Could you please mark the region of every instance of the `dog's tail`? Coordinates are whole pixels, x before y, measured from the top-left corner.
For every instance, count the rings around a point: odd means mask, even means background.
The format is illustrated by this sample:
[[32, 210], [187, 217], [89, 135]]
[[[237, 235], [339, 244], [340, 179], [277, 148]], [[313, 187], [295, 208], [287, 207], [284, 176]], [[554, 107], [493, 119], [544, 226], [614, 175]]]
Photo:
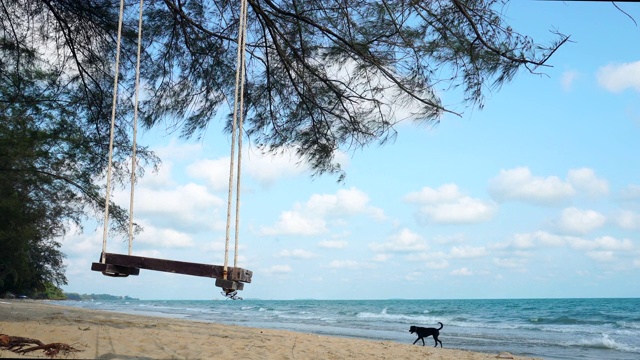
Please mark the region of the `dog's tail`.
[[444, 325], [440, 322], [437, 322], [441, 325], [440, 326], [437, 330], [441, 330], [442, 329]]

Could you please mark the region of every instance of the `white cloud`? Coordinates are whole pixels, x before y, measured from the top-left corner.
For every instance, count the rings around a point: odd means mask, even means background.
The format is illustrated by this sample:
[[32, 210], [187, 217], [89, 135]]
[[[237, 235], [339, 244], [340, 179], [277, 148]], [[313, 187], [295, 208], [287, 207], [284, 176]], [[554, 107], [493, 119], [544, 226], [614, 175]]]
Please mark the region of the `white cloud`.
[[138, 244], [147, 244], [151, 247], [174, 248], [186, 248], [191, 247], [194, 245], [192, 237], [188, 234], [172, 229], [157, 228], [155, 227], [143, 224], [144, 230], [142, 233], [135, 237], [134, 242], [134, 247]]
[[634, 245], [632, 241], [628, 239], [624, 239], [620, 240], [614, 238], [610, 236], [604, 236], [598, 238], [594, 240], [594, 242], [597, 248], [606, 250], [623, 251], [630, 251], [634, 249]]
[[453, 247], [450, 252], [450, 257], [458, 259], [484, 257], [487, 253], [486, 248], [482, 247], [461, 246], [463, 247]]
[[335, 260], [328, 264], [329, 269], [330, 268], [335, 269], [357, 269], [361, 267], [362, 266], [359, 262], [352, 260]]
[[420, 207], [416, 214], [419, 222], [424, 223], [452, 224], [475, 223], [491, 220], [497, 210], [495, 204], [478, 199], [472, 198], [461, 193], [455, 184], [446, 184], [436, 189], [425, 187], [420, 191], [407, 194], [404, 198], [407, 202], [420, 204]]
[[640, 230], [640, 214], [632, 211], [627, 210], [623, 210], [616, 216], [615, 220], [617, 224], [621, 227], [625, 229], [634, 230]]
[[598, 82], [602, 87], [611, 92], [620, 92], [628, 88], [635, 89], [636, 91], [640, 91], [640, 61], [637, 62], [608, 65], [600, 68], [597, 73]]
[[297, 259], [309, 259], [317, 256], [317, 255], [311, 252], [301, 249], [295, 249], [291, 250], [282, 250], [278, 255], [278, 256], [283, 257], [285, 257]]
[[203, 179], [215, 191], [223, 191], [228, 189], [229, 181], [228, 183], [229, 175], [229, 157], [223, 157], [225, 158], [211, 159], [203, 159], [193, 163], [187, 167], [187, 172], [189, 176], [198, 179]]
[[469, 276], [473, 275], [473, 272], [467, 268], [465, 267], [462, 268], [453, 270], [451, 273], [451, 275], [456, 276]]
[[340, 217], [358, 215], [360, 214], [367, 215], [377, 220], [384, 219], [383, 210], [369, 205], [369, 198], [365, 193], [355, 188], [341, 189], [334, 194], [313, 194], [305, 204], [296, 204], [293, 210], [286, 211], [282, 213], [277, 223], [271, 227], [263, 227], [260, 234], [267, 235], [296, 235], [309, 236], [322, 234], [328, 231], [328, 219], [334, 219]]
[[563, 181], [555, 176], [550, 176], [545, 178], [533, 176], [530, 170], [526, 167], [520, 167], [508, 170], [501, 170], [498, 176], [490, 180], [489, 187], [489, 191], [492, 197], [498, 201], [521, 201], [547, 205], [559, 203], [567, 199], [575, 194], [575, 190], [571, 184]]
[[489, 181], [489, 191], [492, 197], [498, 201], [519, 201], [545, 205], [556, 205], [566, 201], [580, 192], [590, 196], [605, 195], [610, 191], [606, 180], [598, 178], [593, 170], [588, 168], [572, 169], [568, 171], [566, 182], [556, 176], [541, 177], [533, 175], [527, 167], [518, 167], [510, 170], [501, 170], [499, 175]]
[[493, 258], [492, 262], [498, 267], [516, 269], [523, 268], [524, 264], [524, 259], [511, 257], [509, 258]]
[[[222, 199], [208, 192], [207, 187], [190, 183], [170, 190], [158, 190], [142, 187], [136, 190], [135, 197], [134, 219], [141, 219], [156, 226], [165, 226], [169, 224], [182, 229], [198, 227], [206, 229], [218, 229], [222, 226], [220, 217], [216, 216], [218, 211], [224, 207], [225, 203]], [[129, 193], [120, 192], [114, 195], [114, 200], [121, 204], [129, 202]]]
[[[546, 246], [553, 247], [567, 247], [575, 250], [588, 251], [594, 251], [598, 250], [607, 251], [631, 251], [635, 249], [633, 242], [629, 239], [624, 239], [620, 240], [610, 236], [603, 236], [591, 240], [580, 237], [572, 236], [564, 236], [552, 234], [542, 231], [516, 235], [514, 238], [521, 242], [526, 242], [528, 247], [534, 247], [538, 248]], [[514, 245], [512, 243], [507, 245]]]
[[442, 252], [421, 252], [419, 253], [410, 253], [405, 257], [407, 261], [418, 262], [422, 268], [423, 267], [430, 269], [445, 269], [449, 267], [449, 263], [447, 259], [449, 255]]
[[[274, 153], [269, 151], [254, 148], [244, 147], [242, 155], [242, 177], [248, 176], [257, 181], [263, 186], [269, 186], [278, 180], [283, 178], [294, 177], [309, 171], [309, 165], [297, 155], [295, 148], [290, 147], [281, 149]], [[225, 156], [214, 159], [203, 159], [193, 162], [187, 169], [188, 174], [194, 178], [205, 179], [212, 188], [217, 191], [222, 191], [228, 189], [230, 165], [230, 156]], [[237, 158], [234, 167], [234, 177], [233, 181], [235, 186], [237, 171]]]
[[534, 243], [534, 237], [529, 234], [515, 234], [513, 239], [510, 244], [510, 246], [515, 248], [518, 249], [529, 249], [535, 246]]
[[572, 88], [573, 84], [579, 77], [579, 73], [576, 71], [571, 70], [563, 73], [561, 77], [561, 85], [564, 91], [570, 91]]
[[326, 220], [318, 217], [311, 217], [300, 212], [292, 211], [286, 211], [281, 214], [277, 223], [272, 227], [263, 227], [260, 232], [263, 235], [271, 236], [276, 235], [292, 235], [309, 236], [318, 235], [327, 232]]
[[307, 211], [323, 216], [327, 215], [336, 216], [360, 214], [366, 214], [378, 220], [384, 220], [385, 217], [382, 209], [374, 207], [369, 205], [369, 198], [367, 194], [353, 187], [349, 189], [341, 189], [337, 191], [335, 195], [329, 194], [318, 194], [312, 195], [303, 208]]
[[621, 198], [624, 200], [640, 200], [640, 185], [633, 184], [629, 184], [625, 189], [621, 191]]
[[425, 275], [421, 272], [417, 271], [413, 271], [405, 275], [404, 279], [408, 281], [414, 281], [422, 279], [424, 276]]
[[178, 141], [177, 138], [172, 138], [168, 145], [161, 147], [157, 148], [154, 152], [164, 161], [171, 160], [171, 161], [178, 160], [190, 160], [198, 156], [202, 153], [203, 147], [202, 143], [187, 143]]
[[615, 256], [613, 252], [611, 251], [589, 251], [591, 252], [587, 252], [587, 256], [599, 262], [610, 262], [614, 260], [615, 260]]
[[376, 254], [372, 259], [372, 261], [377, 262], [385, 262], [389, 260], [392, 256], [391, 254]]
[[405, 196], [405, 200], [411, 203], [435, 203], [456, 201], [458, 199], [464, 196], [455, 184], [445, 184], [436, 189], [425, 187], [420, 191], [410, 193]]
[[318, 246], [322, 248], [335, 249], [341, 249], [346, 248], [348, 244], [347, 241], [341, 240], [327, 240], [323, 241], [319, 241]]
[[[277, 180], [286, 177], [291, 177], [299, 175], [309, 170], [308, 164], [301, 159], [296, 153], [296, 149], [292, 147], [280, 149], [275, 153], [265, 150], [252, 148], [244, 150], [243, 155], [243, 172], [255, 179], [265, 186], [269, 186]], [[228, 177], [228, 169], [227, 171], [227, 179]]]
[[425, 268], [437, 270], [445, 269], [449, 267], [449, 263], [447, 260], [443, 259], [433, 259], [429, 261], [426, 261], [424, 264]]
[[428, 248], [424, 239], [420, 235], [415, 233], [408, 229], [404, 228], [397, 233], [390, 236], [387, 242], [381, 243], [372, 243], [368, 245], [373, 251], [380, 252], [411, 252], [424, 251]]
[[274, 265], [270, 267], [265, 269], [262, 269], [262, 272], [268, 275], [273, 275], [284, 274], [292, 272], [292, 268], [288, 265]]
[[[102, 244], [102, 227], [100, 227], [100, 231], [95, 231], [88, 233], [81, 230], [82, 229], [72, 222], [67, 221], [68, 232], [59, 240], [62, 246], [65, 254], [70, 254], [82, 256], [87, 256], [94, 260], [97, 260], [99, 256], [98, 250]], [[95, 251], [95, 254], [91, 253]]]
[[563, 210], [559, 221], [559, 228], [565, 232], [576, 234], [586, 234], [605, 225], [606, 220], [605, 216], [593, 210], [583, 210], [572, 207]]
[[588, 168], [582, 168], [580, 169], [575, 169], [569, 170], [567, 179], [575, 188], [591, 196], [605, 195], [609, 193], [609, 186], [606, 180], [598, 178], [593, 170]]
[[161, 188], [169, 186], [174, 186], [175, 182], [172, 177], [173, 162], [165, 160], [159, 167], [156, 172], [149, 171], [145, 172], [144, 176], [140, 178], [139, 182], [136, 186], [148, 188]]

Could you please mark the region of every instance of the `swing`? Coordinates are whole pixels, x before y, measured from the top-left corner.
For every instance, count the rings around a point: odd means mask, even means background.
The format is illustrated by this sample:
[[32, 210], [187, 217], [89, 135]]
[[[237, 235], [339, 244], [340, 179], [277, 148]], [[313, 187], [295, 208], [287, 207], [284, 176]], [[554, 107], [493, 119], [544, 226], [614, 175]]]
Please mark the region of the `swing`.
[[[223, 289], [223, 295], [233, 299], [242, 299], [237, 296], [237, 291], [244, 289], [244, 283], [251, 283], [252, 271], [237, 267], [238, 254], [241, 154], [242, 142], [243, 102], [245, 67], [245, 48], [247, 0], [241, 0], [236, 77], [231, 149], [225, 249], [224, 266], [136, 256], [132, 256], [133, 228], [133, 208], [136, 156], [136, 145], [140, 64], [143, 10], [143, 0], [140, 1], [138, 32], [138, 42], [134, 108], [132, 161], [129, 228], [129, 246], [127, 255], [107, 252], [107, 244], [109, 204], [111, 187], [111, 174], [118, 81], [121, 35], [124, 9], [124, 0], [120, 0], [120, 9], [115, 66], [114, 87], [108, 160], [103, 237], [103, 244], [99, 262], [92, 263], [91, 270], [101, 272], [104, 276], [117, 277], [126, 277], [130, 275], [138, 275], [141, 269], [212, 278], [216, 279], [215, 285]], [[235, 243], [234, 264], [233, 268], [228, 266], [231, 212], [231, 203], [233, 195], [233, 176], [236, 141], [236, 133], [238, 138], [238, 154], [235, 214]]]

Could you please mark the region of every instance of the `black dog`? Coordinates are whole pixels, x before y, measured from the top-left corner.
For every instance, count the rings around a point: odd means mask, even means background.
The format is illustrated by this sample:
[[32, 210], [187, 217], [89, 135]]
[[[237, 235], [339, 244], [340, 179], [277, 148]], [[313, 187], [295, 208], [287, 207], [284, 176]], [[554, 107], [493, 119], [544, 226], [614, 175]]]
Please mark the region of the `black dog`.
[[436, 348], [439, 342], [442, 348], [442, 342], [438, 339], [440, 331], [443, 327], [443, 323], [439, 322], [440, 326], [439, 328], [429, 328], [413, 326], [410, 327], [410, 333], [416, 333], [418, 337], [413, 344], [415, 344], [418, 340], [422, 340], [424, 347], [425, 343], [424, 338], [426, 337], [433, 336], [435, 343]]

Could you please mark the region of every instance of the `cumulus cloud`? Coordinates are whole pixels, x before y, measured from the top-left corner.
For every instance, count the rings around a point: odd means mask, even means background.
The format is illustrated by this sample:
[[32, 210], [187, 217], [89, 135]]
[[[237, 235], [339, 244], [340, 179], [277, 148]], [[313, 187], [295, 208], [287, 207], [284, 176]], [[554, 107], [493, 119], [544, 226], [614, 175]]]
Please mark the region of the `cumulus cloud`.
[[569, 170], [567, 178], [569, 182], [578, 190], [583, 192], [588, 195], [592, 196], [605, 195], [609, 193], [609, 186], [606, 180], [598, 178], [593, 170], [588, 168], [583, 168], [579, 169], [575, 169]]
[[92, 252], [96, 251], [102, 243], [102, 232], [96, 231], [88, 234], [77, 232], [79, 230], [75, 224], [69, 223], [70, 230], [68, 235], [64, 236], [61, 240], [61, 243], [64, 248], [64, 253], [73, 255], [88, 256], [92, 259], [97, 259], [99, 254], [93, 254]]
[[142, 244], [147, 245], [150, 247], [173, 248], [188, 248], [194, 245], [191, 235], [173, 229], [161, 228], [145, 225], [143, 224], [145, 230], [134, 239], [135, 245]]
[[328, 267], [334, 269], [357, 269], [362, 267], [362, 264], [356, 261], [352, 260], [334, 260], [328, 264]]
[[563, 210], [558, 224], [561, 230], [568, 233], [577, 234], [581, 234], [583, 235], [601, 227], [605, 224], [606, 220], [605, 216], [593, 210], [584, 210], [571, 207]]
[[611, 92], [620, 92], [630, 88], [640, 92], [640, 61], [636, 62], [617, 64], [611, 64], [600, 68], [597, 73], [597, 79], [599, 84], [605, 89]]
[[449, 263], [448, 261], [449, 255], [440, 251], [435, 252], [427, 252], [411, 253], [407, 254], [405, 258], [407, 261], [416, 262], [420, 263], [420, 267], [431, 269], [444, 269], [449, 267]]
[[295, 249], [291, 250], [282, 250], [279, 254], [278, 252], [278, 256], [283, 257], [298, 259], [309, 259], [317, 256], [317, 255], [311, 252], [301, 249]]
[[456, 246], [451, 249], [449, 257], [457, 259], [476, 258], [486, 256], [487, 252], [486, 248], [482, 247], [460, 246], [461, 247]]
[[369, 205], [369, 198], [367, 194], [353, 187], [349, 189], [339, 189], [336, 194], [316, 194], [311, 197], [303, 207], [306, 211], [323, 216], [328, 215], [337, 216], [361, 214], [368, 215], [378, 220], [384, 220], [385, 216], [383, 210]]
[[503, 170], [489, 182], [489, 192], [494, 199], [499, 202], [512, 201], [518, 201], [542, 205], [557, 205], [565, 202], [572, 197], [580, 193], [590, 196], [603, 195], [607, 194], [609, 190], [607, 181], [596, 176], [594, 171], [588, 168], [574, 169], [569, 170], [566, 181], [556, 176], [541, 177], [533, 175], [527, 167], [518, 167], [513, 169]]
[[517, 234], [513, 235], [513, 239], [508, 242], [495, 245], [498, 248], [506, 248], [521, 249], [519, 250], [526, 249], [532, 249], [535, 245], [535, 235], [530, 233], [523, 234]]
[[[243, 176], [247, 176], [255, 180], [263, 186], [269, 186], [280, 179], [294, 177], [309, 171], [309, 167], [308, 163], [298, 156], [294, 147], [283, 148], [273, 153], [267, 149], [258, 149], [246, 147], [243, 149], [242, 166]], [[212, 159], [201, 159], [194, 162], [187, 168], [187, 173], [194, 178], [203, 179], [216, 191], [220, 191], [228, 189], [230, 157], [228, 156]], [[339, 152], [335, 155], [336, 161], [340, 161], [342, 166], [349, 160]], [[235, 169], [237, 162], [234, 166], [234, 174], [237, 170]]]
[[626, 210], [622, 210], [615, 218], [615, 222], [622, 228], [632, 230], [640, 230], [640, 214], [632, 211]]
[[318, 242], [318, 246], [322, 248], [333, 249], [342, 249], [347, 247], [348, 243], [347, 241], [341, 240], [326, 240]]
[[555, 204], [563, 201], [575, 194], [575, 189], [568, 183], [555, 176], [550, 176], [545, 178], [533, 176], [530, 170], [526, 167], [520, 167], [512, 169], [506, 170], [501, 170], [498, 176], [490, 180], [489, 187], [489, 192], [494, 199], [501, 202], [508, 201], [517, 201], [530, 202], [538, 204]]
[[579, 77], [579, 73], [575, 71], [567, 71], [562, 74], [561, 79], [561, 85], [564, 91], [570, 91], [572, 88], [573, 84]]
[[369, 198], [365, 193], [355, 188], [337, 190], [337, 194], [318, 194], [312, 195], [306, 203], [295, 205], [293, 210], [283, 212], [275, 225], [270, 227], [263, 227], [260, 234], [267, 235], [298, 235], [307, 236], [318, 235], [327, 232], [329, 224], [328, 220], [346, 216], [363, 215], [369, 216], [377, 220], [381, 220], [385, 218], [383, 211], [380, 209], [369, 205]]
[[202, 152], [204, 146], [200, 143], [191, 143], [179, 142], [176, 138], [172, 138], [169, 143], [165, 146], [157, 148], [154, 152], [164, 161], [168, 161], [189, 160], [199, 156]]
[[451, 275], [456, 276], [469, 276], [473, 275], [473, 272], [467, 268], [465, 267], [457, 269], [451, 271]]
[[610, 262], [615, 260], [615, 256], [613, 252], [611, 251], [589, 251], [591, 252], [587, 252], [587, 256], [599, 262]]
[[391, 254], [376, 254], [372, 259], [372, 261], [377, 262], [385, 262], [389, 260], [392, 256]]
[[504, 268], [516, 269], [520, 269], [524, 267], [525, 263], [525, 259], [513, 257], [503, 258], [497, 257], [492, 259], [492, 261], [496, 266]]
[[420, 192], [411, 192], [404, 197], [405, 201], [420, 205], [415, 215], [420, 223], [456, 224], [473, 223], [491, 220], [496, 212], [496, 207], [493, 203], [470, 197], [461, 193], [456, 184], [445, 184], [436, 189], [425, 187]]
[[619, 240], [613, 237], [609, 236], [604, 236], [598, 238], [594, 240], [594, 244], [595, 248], [617, 251], [630, 251], [634, 249], [634, 243], [629, 239], [625, 239]]
[[[225, 203], [222, 199], [210, 193], [205, 186], [190, 183], [166, 190], [141, 187], [136, 190], [134, 218], [139, 219], [156, 226], [165, 226], [170, 225], [177, 228], [194, 230], [201, 229], [220, 229], [222, 225], [220, 216], [217, 216], [217, 212], [224, 207]], [[120, 192], [114, 196], [114, 200], [121, 204], [129, 202], [129, 193]]]
[[386, 242], [380, 243], [373, 243], [369, 244], [369, 248], [376, 252], [411, 252], [424, 251], [428, 248], [424, 239], [420, 235], [415, 233], [408, 229], [404, 228], [395, 234], [391, 235]]
[[292, 268], [288, 265], [274, 265], [270, 267], [262, 270], [261, 272], [268, 275], [273, 275], [284, 274], [292, 272]]
[[640, 200], [640, 185], [632, 184], [631, 184], [621, 191], [620, 196], [622, 200], [634, 201], [635, 200]]
[[137, 186], [141, 187], [150, 188], [162, 188], [170, 186], [175, 186], [175, 182], [172, 177], [173, 163], [167, 160], [163, 160], [163, 162], [158, 168], [156, 172], [145, 172], [144, 176], [140, 179]]
[[229, 169], [229, 157], [213, 159], [202, 159], [192, 163], [192, 164], [187, 167], [187, 174], [192, 177], [198, 179], [203, 179], [214, 191], [222, 191], [228, 189]]
[[267, 186], [284, 177], [291, 177], [299, 175], [309, 170], [308, 164], [296, 154], [296, 148], [291, 147], [284, 148], [275, 153], [267, 150], [256, 151], [253, 149], [245, 150], [243, 157], [243, 172], [260, 182], [262, 184]]
[[278, 235], [293, 235], [308, 236], [319, 235], [327, 231], [326, 221], [322, 218], [310, 216], [297, 211], [286, 211], [281, 214], [277, 223], [272, 227], [263, 227], [260, 232], [263, 235], [271, 236]]
[[413, 271], [405, 275], [404, 279], [408, 281], [415, 281], [424, 278], [424, 276], [423, 272], [417, 271]]
[[[567, 247], [575, 250], [584, 251], [632, 251], [636, 248], [633, 242], [629, 239], [618, 239], [611, 236], [606, 236], [598, 237], [592, 240], [586, 239], [582, 237], [561, 235], [552, 234], [544, 231], [538, 231], [536, 232], [519, 234], [514, 237], [521, 243], [526, 243], [528, 248], [535, 247], [535, 248], [546, 247]], [[505, 247], [513, 246], [513, 242], [506, 244], [501, 244]]]

